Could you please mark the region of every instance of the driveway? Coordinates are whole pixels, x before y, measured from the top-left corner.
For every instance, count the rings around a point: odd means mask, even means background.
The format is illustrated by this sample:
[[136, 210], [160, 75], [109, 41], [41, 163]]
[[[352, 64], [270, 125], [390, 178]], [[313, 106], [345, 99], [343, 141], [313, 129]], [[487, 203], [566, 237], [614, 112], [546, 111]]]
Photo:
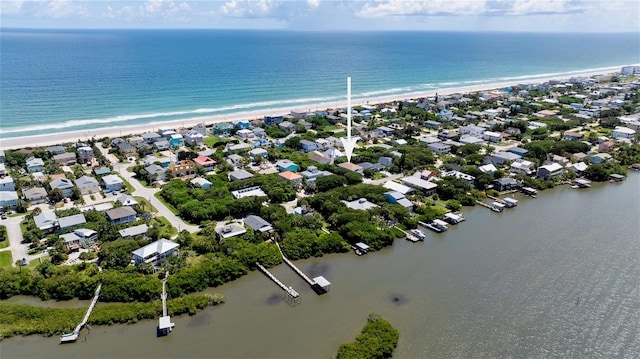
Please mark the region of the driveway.
[[19, 259], [25, 258], [29, 259], [28, 251], [30, 245], [22, 243], [23, 238], [22, 233], [20, 227], [20, 222], [24, 219], [25, 215], [20, 215], [22, 216], [10, 217], [0, 222], [2, 225], [6, 226], [9, 240], [10, 244], [9, 248], [2, 250], [10, 250], [13, 256], [12, 265]]

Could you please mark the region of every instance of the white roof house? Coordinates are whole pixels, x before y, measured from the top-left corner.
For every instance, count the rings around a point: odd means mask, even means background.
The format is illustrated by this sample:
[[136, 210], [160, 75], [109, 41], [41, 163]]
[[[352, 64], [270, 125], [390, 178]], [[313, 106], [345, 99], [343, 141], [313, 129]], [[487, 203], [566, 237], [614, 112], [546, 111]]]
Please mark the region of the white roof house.
[[346, 206], [352, 209], [357, 210], [366, 210], [379, 207], [379, 206], [371, 202], [370, 202], [365, 198], [361, 198], [350, 202], [346, 201], [342, 201]]
[[146, 224], [142, 224], [140, 225], [119, 230], [119, 234], [124, 238], [130, 237], [134, 237], [140, 235], [146, 234], [149, 228]]
[[414, 193], [414, 189], [405, 185], [389, 180], [382, 186], [392, 191], [395, 191], [405, 195]]
[[54, 228], [57, 222], [57, 215], [52, 211], [44, 211], [38, 215], [33, 217], [35, 223], [37, 228], [45, 231]]
[[151, 263], [156, 264], [162, 259], [167, 257], [171, 255], [179, 248], [179, 244], [164, 238], [162, 238], [132, 252], [133, 258], [136, 265], [144, 263]]
[[265, 192], [258, 186], [253, 186], [255, 187], [251, 187], [239, 190], [233, 191], [230, 193], [237, 199], [253, 196], [260, 197], [265, 197], [267, 196]]
[[426, 194], [434, 192], [437, 187], [437, 184], [424, 180], [418, 177], [409, 176], [402, 178], [402, 184], [422, 191]]

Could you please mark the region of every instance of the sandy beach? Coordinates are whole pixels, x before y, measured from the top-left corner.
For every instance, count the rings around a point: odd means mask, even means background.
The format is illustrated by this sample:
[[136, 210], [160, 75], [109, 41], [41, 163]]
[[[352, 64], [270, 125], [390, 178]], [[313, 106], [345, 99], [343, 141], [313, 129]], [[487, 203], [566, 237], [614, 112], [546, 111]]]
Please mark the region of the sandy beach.
[[[263, 117], [270, 114], [288, 114], [293, 110], [310, 110], [346, 107], [346, 96], [344, 100], [281, 108], [240, 112], [225, 115], [213, 116], [193, 117], [177, 120], [137, 125], [100, 128], [62, 133], [6, 138], [0, 139], [0, 149], [16, 149], [20, 148], [45, 146], [78, 141], [86, 141], [93, 137], [97, 139], [105, 137], [111, 138], [142, 133], [155, 130], [159, 127], [188, 128], [192, 127], [199, 123], [204, 123], [207, 127], [219, 122], [231, 122], [239, 120], [251, 120]], [[388, 96], [379, 96], [354, 100], [354, 105], [387, 103], [400, 100], [413, 99], [438, 95], [447, 95], [457, 93], [471, 93], [481, 91], [490, 91], [516, 85], [519, 83], [538, 84], [554, 80], [562, 81], [574, 77], [591, 77], [612, 74], [616, 71], [597, 72], [585, 72], [531, 79], [515, 80], [485, 84], [473, 86], [445, 88], [430, 91]]]

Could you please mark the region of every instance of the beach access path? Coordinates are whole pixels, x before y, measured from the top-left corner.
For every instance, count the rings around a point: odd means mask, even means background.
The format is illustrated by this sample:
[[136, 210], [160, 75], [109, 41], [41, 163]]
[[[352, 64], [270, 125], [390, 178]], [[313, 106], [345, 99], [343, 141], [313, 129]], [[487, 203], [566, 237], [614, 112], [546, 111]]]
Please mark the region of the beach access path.
[[133, 193], [130, 195], [142, 197], [148, 200], [151, 204], [157, 210], [157, 214], [166, 218], [179, 231], [186, 230], [190, 233], [194, 233], [200, 230], [198, 226], [187, 224], [170, 210], [159, 200], [155, 196], [160, 190], [156, 188], [152, 188], [144, 187], [135, 177], [133, 173], [126, 170], [136, 164], [128, 164], [120, 163], [116, 157], [108, 153], [108, 149], [103, 148], [101, 143], [97, 143], [96, 146], [105, 156], [108, 159], [112, 162], [114, 170], [118, 172], [125, 180], [131, 184], [134, 189]]

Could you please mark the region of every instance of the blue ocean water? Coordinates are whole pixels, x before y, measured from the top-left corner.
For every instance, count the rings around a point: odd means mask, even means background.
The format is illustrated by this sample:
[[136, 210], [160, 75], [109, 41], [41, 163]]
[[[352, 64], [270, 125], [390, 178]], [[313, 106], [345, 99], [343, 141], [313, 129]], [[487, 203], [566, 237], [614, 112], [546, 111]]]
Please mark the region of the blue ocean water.
[[241, 111], [284, 107], [303, 108], [307, 104], [345, 100], [345, 76], [353, 77], [353, 99], [503, 81], [520, 82], [538, 76], [640, 63], [640, 41], [637, 33], [621, 34], [450, 33], [446, 32], [311, 32], [212, 30], [23, 30], [1, 29], [0, 34], [0, 138], [129, 125], [212, 115], [223, 115]]

